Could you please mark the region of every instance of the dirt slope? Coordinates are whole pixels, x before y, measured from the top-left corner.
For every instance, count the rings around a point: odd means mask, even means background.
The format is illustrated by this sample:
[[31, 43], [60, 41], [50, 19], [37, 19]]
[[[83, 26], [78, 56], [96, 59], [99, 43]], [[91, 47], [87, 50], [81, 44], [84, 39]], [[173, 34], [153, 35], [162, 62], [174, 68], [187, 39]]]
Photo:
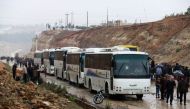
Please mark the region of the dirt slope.
[[4, 64], [0, 62], [0, 109], [72, 109], [67, 107], [70, 107], [74, 105], [66, 98], [65, 97], [61, 97], [58, 95], [41, 87], [39, 87], [32, 82], [29, 82], [25, 84], [23, 84], [20, 82], [13, 80], [12, 75], [7, 70], [7, 69]]
[[[45, 31], [41, 33], [39, 41], [39, 49], [56, 47], [71, 46], [76, 46], [84, 48], [87, 47], [108, 47], [121, 44], [131, 44], [139, 46], [141, 51], [145, 51], [149, 53], [158, 62], [168, 62], [173, 63], [178, 62], [184, 65], [190, 66], [190, 61], [188, 61], [190, 58], [190, 16], [177, 16], [175, 17], [168, 17], [162, 20], [155, 22], [146, 23], [140, 24], [135, 24], [130, 26], [110, 27], [100, 27], [86, 30], [78, 31], [65, 31], [61, 30], [51, 31]], [[35, 46], [33, 46], [32, 51], [34, 51]]]

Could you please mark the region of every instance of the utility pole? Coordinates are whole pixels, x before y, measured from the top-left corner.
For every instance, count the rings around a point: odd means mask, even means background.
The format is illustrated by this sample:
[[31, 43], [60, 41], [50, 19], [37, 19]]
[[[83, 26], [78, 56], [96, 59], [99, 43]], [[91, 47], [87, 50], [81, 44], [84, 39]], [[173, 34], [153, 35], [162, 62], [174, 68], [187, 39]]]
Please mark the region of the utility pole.
[[69, 14], [65, 14], [66, 16], [66, 21], [65, 24], [66, 22], [65, 26], [67, 30], [68, 28], [68, 18]]
[[74, 16], [73, 18], [74, 15], [72, 11], [71, 13], [71, 26], [73, 29], [74, 23]]
[[37, 34], [36, 37], [36, 52], [38, 48], [37, 42], [38, 40]]
[[109, 22], [108, 16], [109, 18], [108, 7], [107, 9], [107, 27], [110, 25], [108, 24]]
[[87, 12], [87, 29], [88, 27], [88, 10]]

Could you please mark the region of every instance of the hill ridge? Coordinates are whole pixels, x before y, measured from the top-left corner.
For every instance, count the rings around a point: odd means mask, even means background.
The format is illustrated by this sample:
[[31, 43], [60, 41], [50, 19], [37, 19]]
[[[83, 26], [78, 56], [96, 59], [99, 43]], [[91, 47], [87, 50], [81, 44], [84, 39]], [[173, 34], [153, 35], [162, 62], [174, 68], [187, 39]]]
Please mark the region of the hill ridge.
[[[117, 27], [100, 27], [77, 31], [55, 30], [45, 31], [40, 34], [38, 47], [40, 50], [44, 49], [47, 43], [49, 48], [53, 48], [67, 46], [77, 46], [82, 48], [93, 47], [109, 47], [122, 44], [130, 44], [139, 46], [141, 51], [147, 52], [153, 56], [157, 62], [167, 62], [171, 63], [178, 62], [184, 65], [190, 66], [190, 62], [184, 59], [190, 59], [190, 50], [190, 16], [184, 15], [182, 16], [168, 17], [159, 21], [146, 23], [129, 25]], [[51, 35], [54, 40], [47, 42]], [[30, 51], [35, 51], [35, 43]]]

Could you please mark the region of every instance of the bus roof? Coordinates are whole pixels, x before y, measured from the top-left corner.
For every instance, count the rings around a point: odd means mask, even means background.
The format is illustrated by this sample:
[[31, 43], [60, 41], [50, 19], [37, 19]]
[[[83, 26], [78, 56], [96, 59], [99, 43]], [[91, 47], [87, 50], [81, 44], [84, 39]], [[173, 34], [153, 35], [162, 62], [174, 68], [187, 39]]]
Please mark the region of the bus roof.
[[88, 53], [97, 52], [105, 52], [112, 51], [112, 48], [85, 48], [84, 52]]
[[43, 53], [43, 51], [41, 51], [37, 50], [37, 51], [34, 52], [36, 53]]
[[115, 55], [120, 54], [138, 54], [143, 55], [147, 55], [149, 54], [145, 52], [135, 51], [115, 51], [113, 52], [97, 52], [85, 53], [88, 54], [111, 54]]
[[139, 46], [129, 45], [117, 45], [120, 47], [126, 47], [124, 48], [133, 47], [137, 47]]
[[64, 51], [71, 52], [75, 52], [82, 51], [82, 49], [78, 47], [63, 47], [58, 50], [60, 51]]
[[53, 48], [50, 48], [52, 49], [47, 50], [51, 52], [57, 50]]

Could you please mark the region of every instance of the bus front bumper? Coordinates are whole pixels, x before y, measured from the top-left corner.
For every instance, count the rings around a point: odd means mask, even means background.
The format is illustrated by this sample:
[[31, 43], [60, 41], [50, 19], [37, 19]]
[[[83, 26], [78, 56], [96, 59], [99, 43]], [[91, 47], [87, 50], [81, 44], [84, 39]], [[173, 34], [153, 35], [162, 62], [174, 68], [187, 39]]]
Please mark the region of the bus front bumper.
[[142, 94], [150, 94], [150, 90], [148, 89], [118, 89], [120, 88], [116, 89], [112, 91], [111, 90], [112, 94], [122, 94], [127, 95], [130, 94], [128, 95]]

